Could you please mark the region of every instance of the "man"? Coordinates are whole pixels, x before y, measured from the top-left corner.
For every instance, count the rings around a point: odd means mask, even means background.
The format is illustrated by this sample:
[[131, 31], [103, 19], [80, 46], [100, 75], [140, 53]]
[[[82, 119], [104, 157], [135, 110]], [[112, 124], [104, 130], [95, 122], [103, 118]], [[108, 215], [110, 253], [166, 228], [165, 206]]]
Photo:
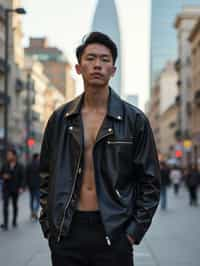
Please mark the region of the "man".
[[1, 175], [3, 179], [3, 212], [4, 222], [1, 226], [3, 230], [7, 231], [8, 229], [8, 218], [9, 214], [8, 210], [9, 206], [9, 201], [12, 200], [13, 214], [13, 218], [12, 223], [13, 227], [17, 227], [18, 206], [18, 201], [19, 193], [23, 191], [24, 177], [24, 171], [23, 167], [17, 160], [17, 154], [15, 149], [8, 149], [6, 157], [7, 161], [6, 162], [3, 166], [1, 171]]
[[120, 99], [109, 86], [109, 81], [116, 71], [115, 63], [117, 56], [117, 48], [114, 42], [107, 36], [99, 32], [92, 32], [76, 50], [77, 59], [76, 72], [82, 76], [84, 84], [84, 93], [80, 96], [55, 111], [49, 120], [46, 128], [42, 145], [40, 166], [41, 176], [41, 213], [40, 220], [44, 235], [48, 238], [52, 257], [53, 266], [81, 266], [85, 265], [100, 266], [129, 266], [133, 265], [132, 244], [139, 244], [150, 224], [159, 201], [160, 178], [159, 173], [159, 165], [152, 133], [147, 119], [141, 111]]
[[160, 161], [160, 165], [161, 181], [160, 198], [161, 208], [162, 210], [166, 210], [167, 208], [167, 188], [170, 184], [170, 180], [169, 175], [170, 170], [165, 161]]
[[200, 175], [198, 169], [196, 165], [189, 165], [186, 173], [185, 178], [186, 185], [188, 189], [189, 195], [189, 204], [194, 206], [198, 206], [198, 186], [200, 182]]
[[26, 171], [26, 177], [27, 185], [29, 189], [30, 195], [30, 203], [31, 219], [36, 220], [38, 219], [39, 201], [40, 196], [39, 191], [40, 184], [39, 167], [39, 155], [40, 154], [37, 153], [33, 154], [32, 160], [28, 165]]

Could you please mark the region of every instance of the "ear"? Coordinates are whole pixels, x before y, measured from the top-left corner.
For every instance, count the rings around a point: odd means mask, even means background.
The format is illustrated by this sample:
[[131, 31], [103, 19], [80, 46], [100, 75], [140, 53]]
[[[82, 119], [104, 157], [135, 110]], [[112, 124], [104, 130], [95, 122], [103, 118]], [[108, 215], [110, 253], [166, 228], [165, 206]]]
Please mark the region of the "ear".
[[77, 64], [75, 65], [76, 73], [80, 75], [82, 72], [81, 73], [81, 68], [80, 64]]
[[116, 66], [113, 66], [111, 76], [113, 77], [115, 74], [117, 69]]

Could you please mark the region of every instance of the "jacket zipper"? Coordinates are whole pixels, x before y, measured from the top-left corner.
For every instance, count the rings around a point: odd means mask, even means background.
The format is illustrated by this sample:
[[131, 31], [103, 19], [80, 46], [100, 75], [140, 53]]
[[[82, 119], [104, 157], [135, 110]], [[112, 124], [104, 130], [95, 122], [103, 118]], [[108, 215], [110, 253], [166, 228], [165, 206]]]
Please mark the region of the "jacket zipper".
[[122, 197], [119, 191], [119, 190], [116, 189], [115, 191], [119, 199], [123, 198]]
[[[103, 139], [108, 136], [113, 135], [113, 132], [110, 132], [106, 134], [99, 139], [95, 142], [93, 150], [93, 154], [94, 154], [94, 149], [97, 143], [101, 141]], [[104, 224], [104, 221], [103, 223], [105, 232], [106, 232], [106, 234], [105, 238], [108, 246], [112, 246], [110, 245], [112, 244], [110, 239], [108, 235], [107, 234], [106, 228]], [[101, 212], [101, 210], [99, 207], [100, 213], [102, 220], [103, 221], [103, 216]], [[94, 167], [95, 167], [95, 164], [94, 157], [93, 155]]]
[[57, 242], [60, 242], [61, 234], [63, 229], [65, 217], [67, 208], [68, 208], [72, 198], [74, 191], [75, 187], [78, 174], [78, 172], [80, 164], [82, 152], [80, 152], [79, 158], [75, 174], [75, 178], [72, 189], [69, 199], [65, 206], [64, 212], [61, 224], [59, 229], [59, 233], [58, 237]]

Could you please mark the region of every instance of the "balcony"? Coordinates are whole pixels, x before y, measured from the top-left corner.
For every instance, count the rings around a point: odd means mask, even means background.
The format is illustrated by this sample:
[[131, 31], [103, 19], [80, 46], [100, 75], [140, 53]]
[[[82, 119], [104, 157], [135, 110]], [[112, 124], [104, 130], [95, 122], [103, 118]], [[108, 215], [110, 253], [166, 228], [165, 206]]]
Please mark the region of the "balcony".
[[39, 121], [40, 119], [40, 113], [36, 112], [37, 111], [32, 110], [32, 117], [33, 121]]
[[172, 121], [174, 122], [169, 123], [169, 128], [171, 129], [175, 128], [177, 124], [175, 123], [177, 122]]
[[181, 63], [180, 59], [177, 59], [174, 66], [175, 66], [176, 72], [178, 73], [180, 71]]
[[180, 129], [177, 129], [174, 134], [175, 139], [179, 141], [182, 139], [182, 133]]
[[5, 102], [8, 104], [10, 104], [11, 100], [10, 96], [6, 96], [8, 97], [6, 99], [4, 92], [0, 91], [0, 106], [2, 106], [6, 103]]
[[176, 106], [177, 104], [179, 106], [181, 102], [181, 96], [179, 95], [177, 95], [175, 99]]
[[16, 93], [20, 93], [22, 90], [23, 92], [24, 86], [25, 88], [24, 83], [21, 79], [17, 78], [15, 84], [15, 89]]
[[179, 81], [178, 79], [177, 83], [177, 87], [180, 88], [182, 84], [180, 79]]
[[5, 72], [5, 62], [3, 58], [0, 58], [0, 73], [4, 74]]

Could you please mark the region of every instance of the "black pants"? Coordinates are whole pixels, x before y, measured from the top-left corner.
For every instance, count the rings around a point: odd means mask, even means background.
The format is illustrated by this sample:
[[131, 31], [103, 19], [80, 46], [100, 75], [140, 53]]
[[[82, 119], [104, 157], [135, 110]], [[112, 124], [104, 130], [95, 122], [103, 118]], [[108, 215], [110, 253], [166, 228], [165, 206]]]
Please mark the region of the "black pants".
[[54, 266], [133, 266], [133, 250], [132, 246], [124, 233], [120, 235], [118, 239], [109, 246], [105, 238], [106, 237], [103, 226], [101, 220], [99, 212], [85, 212], [77, 211], [74, 215], [70, 231], [68, 236], [61, 238], [60, 242], [56, 242], [56, 239], [50, 238], [49, 245], [51, 250], [52, 264]]
[[18, 210], [18, 192], [4, 192], [3, 195], [3, 209], [4, 221], [4, 225], [6, 229], [8, 227], [8, 223], [9, 213], [8, 211], [10, 199], [11, 199], [12, 203], [13, 213], [13, 218], [12, 222], [13, 226], [15, 226], [17, 222]]
[[197, 205], [197, 186], [191, 186], [190, 188], [189, 186], [189, 191], [190, 201], [190, 205]]
[[40, 193], [39, 189], [30, 189], [30, 208], [32, 215], [33, 213], [37, 214], [39, 209], [39, 207]]
[[179, 184], [174, 184], [174, 194], [177, 195], [178, 195], [180, 186]]

